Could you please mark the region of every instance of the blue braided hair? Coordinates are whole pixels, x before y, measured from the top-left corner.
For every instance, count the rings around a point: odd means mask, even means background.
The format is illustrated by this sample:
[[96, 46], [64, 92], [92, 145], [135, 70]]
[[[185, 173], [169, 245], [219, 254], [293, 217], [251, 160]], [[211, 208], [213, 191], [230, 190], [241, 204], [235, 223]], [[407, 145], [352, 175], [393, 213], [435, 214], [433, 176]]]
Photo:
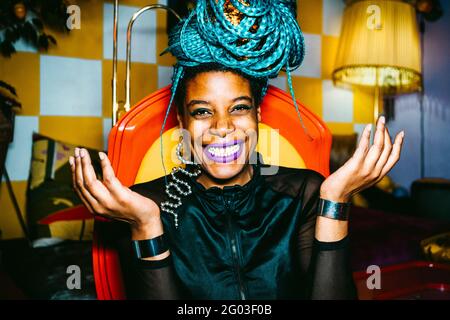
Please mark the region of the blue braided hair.
[[[172, 30], [169, 39], [169, 50], [178, 60], [176, 67], [191, 67], [206, 63], [219, 63], [233, 69], [237, 69], [253, 77], [259, 78], [263, 77], [275, 78], [281, 70], [292, 71], [299, 67], [305, 55], [303, 36], [292, 9], [292, 1], [281, 0], [212, 0], [198, 0], [195, 9]], [[226, 11], [230, 6], [236, 8], [233, 15]]]
[[293, 90], [291, 72], [300, 66], [305, 56], [305, 47], [303, 34], [296, 20], [295, 0], [197, 0], [195, 8], [171, 30], [169, 37], [169, 47], [162, 53], [171, 52], [177, 59], [172, 79], [172, 94], [161, 130], [161, 157], [162, 153], [162, 135], [178, 85], [183, 75], [185, 68], [195, 67], [203, 64], [214, 63], [239, 71], [251, 77], [266, 80], [266, 84], [262, 91], [262, 100], [267, 90], [268, 79], [277, 77], [281, 69], [287, 73], [288, 86], [301, 124], [307, 134], [307, 130], [302, 120]]

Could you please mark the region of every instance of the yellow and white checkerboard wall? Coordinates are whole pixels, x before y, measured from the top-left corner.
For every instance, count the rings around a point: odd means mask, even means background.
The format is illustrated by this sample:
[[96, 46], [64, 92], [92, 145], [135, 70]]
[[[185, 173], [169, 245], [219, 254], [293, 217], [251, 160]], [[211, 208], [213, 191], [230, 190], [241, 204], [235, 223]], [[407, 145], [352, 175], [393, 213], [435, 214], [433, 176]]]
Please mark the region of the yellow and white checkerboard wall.
[[[31, 154], [31, 139], [33, 131], [70, 143], [100, 149], [106, 149], [108, 133], [111, 127], [112, 22], [113, 8], [112, 1], [92, 0], [70, 0], [71, 3], [79, 5], [81, 10], [81, 29], [72, 31], [68, 34], [54, 34], [58, 44], [47, 52], [38, 52], [23, 43], [18, 43], [17, 48], [19, 52], [8, 59], [0, 56], [0, 79], [12, 84], [17, 90], [23, 109], [16, 119], [14, 140], [9, 149], [6, 164], [21, 209], [25, 213], [25, 194]], [[304, 63], [292, 76], [296, 97], [325, 120], [334, 134], [360, 132], [364, 125], [372, 121], [373, 95], [369, 92], [355, 92], [334, 88], [331, 79], [331, 73], [338, 44], [341, 21], [344, 5], [342, 0], [299, 0], [298, 5], [298, 20], [305, 35], [306, 47], [306, 57]], [[132, 67], [132, 103], [136, 102], [157, 89], [169, 84], [174, 60], [170, 55], [158, 56], [167, 45], [166, 24], [166, 14], [162, 11], [150, 11], [135, 23], [133, 36]], [[121, 0], [119, 15], [119, 98], [124, 98], [125, 41], [127, 24], [133, 13], [143, 6], [153, 2], [145, 0]], [[22, 233], [3, 181], [0, 191], [0, 227], [3, 239], [21, 237]], [[286, 76], [282, 74], [279, 78], [272, 80], [272, 84], [287, 90]], [[166, 0], [159, 0], [158, 3], [166, 4]]]

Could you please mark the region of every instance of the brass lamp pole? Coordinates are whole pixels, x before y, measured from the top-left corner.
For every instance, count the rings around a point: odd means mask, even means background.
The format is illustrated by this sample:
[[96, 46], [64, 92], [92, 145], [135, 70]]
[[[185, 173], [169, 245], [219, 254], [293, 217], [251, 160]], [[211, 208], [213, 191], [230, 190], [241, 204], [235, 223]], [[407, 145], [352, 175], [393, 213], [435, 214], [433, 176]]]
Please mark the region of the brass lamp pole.
[[146, 11], [154, 9], [164, 9], [175, 15], [178, 20], [182, 18], [171, 8], [167, 6], [158, 4], [154, 4], [146, 6], [140, 9], [135, 13], [133, 15], [128, 24], [127, 32], [126, 53], [126, 76], [125, 87], [126, 97], [124, 106], [121, 109], [117, 96], [117, 65], [118, 61], [117, 56], [118, 44], [118, 22], [119, 0], [114, 0], [114, 9], [113, 14], [114, 18], [113, 25], [113, 67], [112, 90], [112, 127], [116, 124], [118, 119], [126, 112], [130, 111], [131, 105], [130, 99], [131, 93], [131, 87], [130, 83], [131, 75], [131, 46], [132, 30], [134, 22]]

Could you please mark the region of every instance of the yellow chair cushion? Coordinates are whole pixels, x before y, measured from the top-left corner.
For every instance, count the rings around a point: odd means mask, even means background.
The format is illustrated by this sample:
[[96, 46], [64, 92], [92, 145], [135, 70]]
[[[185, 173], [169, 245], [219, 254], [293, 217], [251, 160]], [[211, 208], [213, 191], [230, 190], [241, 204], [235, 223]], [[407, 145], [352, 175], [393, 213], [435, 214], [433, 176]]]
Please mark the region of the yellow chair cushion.
[[[288, 140], [279, 134], [278, 130], [275, 130], [265, 124], [259, 123], [259, 141], [256, 150], [262, 154], [264, 162], [268, 164], [296, 168], [305, 168], [305, 164], [302, 158]], [[160, 139], [157, 139], [152, 145], [146, 153], [142, 161], [135, 180], [135, 184], [155, 179], [165, 175], [161, 159]], [[167, 173], [170, 173], [173, 167], [181, 165], [176, 156], [176, 145], [178, 144], [180, 133], [177, 126], [163, 133], [163, 155], [164, 165]]]

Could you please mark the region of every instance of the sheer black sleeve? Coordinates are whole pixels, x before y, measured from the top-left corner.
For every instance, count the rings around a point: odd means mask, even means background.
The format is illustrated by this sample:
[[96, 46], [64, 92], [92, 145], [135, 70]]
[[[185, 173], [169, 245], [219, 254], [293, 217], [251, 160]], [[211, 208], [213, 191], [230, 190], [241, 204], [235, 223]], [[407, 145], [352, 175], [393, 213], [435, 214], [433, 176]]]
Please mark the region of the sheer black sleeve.
[[156, 261], [151, 261], [138, 259], [133, 255], [131, 245], [131, 237], [124, 238], [119, 250], [119, 254], [121, 263], [124, 282], [126, 291], [127, 299], [165, 300], [172, 300], [180, 298], [177, 283], [178, 282], [174, 272], [170, 256], [164, 259]]
[[[131, 233], [129, 225], [123, 225], [120, 239], [117, 247], [120, 259], [126, 292], [128, 300], [129, 299], [171, 300], [180, 298], [179, 282], [175, 273], [170, 256], [162, 260], [152, 261], [139, 259], [134, 256], [132, 249]], [[158, 204], [161, 202], [158, 186], [153, 193], [149, 185], [144, 183], [131, 186], [130, 189], [152, 199]]]
[[340, 241], [332, 242], [320, 242], [315, 237], [315, 230], [317, 213], [320, 194], [320, 186], [324, 179], [319, 173], [312, 173], [301, 192], [300, 196], [304, 204], [303, 209], [303, 218], [300, 225], [298, 235], [298, 254], [300, 267], [303, 278], [305, 298], [318, 299], [356, 299], [357, 295], [352, 276], [349, 255], [349, 235]]

